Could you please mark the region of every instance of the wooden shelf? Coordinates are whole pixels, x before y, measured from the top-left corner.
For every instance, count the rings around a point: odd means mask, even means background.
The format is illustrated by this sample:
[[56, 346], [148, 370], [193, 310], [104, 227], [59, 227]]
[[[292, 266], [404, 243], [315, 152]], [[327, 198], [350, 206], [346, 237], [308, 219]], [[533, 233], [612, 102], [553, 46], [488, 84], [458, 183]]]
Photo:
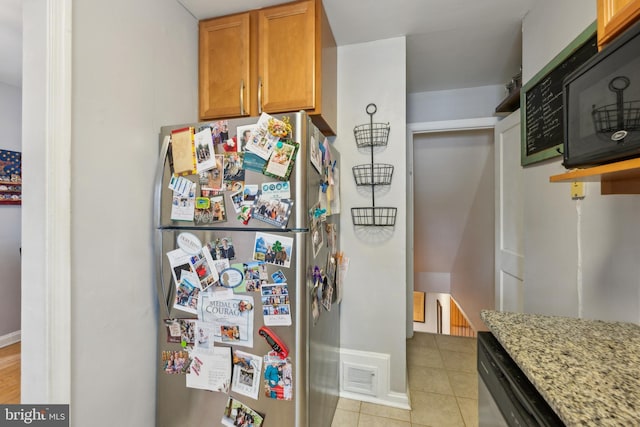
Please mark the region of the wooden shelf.
[[498, 113], [508, 113], [513, 112], [520, 107], [520, 87], [516, 88], [496, 107], [495, 112]]
[[575, 169], [562, 174], [554, 175], [550, 177], [550, 182], [594, 181], [601, 180], [601, 194], [640, 194], [640, 158], [632, 159], [584, 169]]

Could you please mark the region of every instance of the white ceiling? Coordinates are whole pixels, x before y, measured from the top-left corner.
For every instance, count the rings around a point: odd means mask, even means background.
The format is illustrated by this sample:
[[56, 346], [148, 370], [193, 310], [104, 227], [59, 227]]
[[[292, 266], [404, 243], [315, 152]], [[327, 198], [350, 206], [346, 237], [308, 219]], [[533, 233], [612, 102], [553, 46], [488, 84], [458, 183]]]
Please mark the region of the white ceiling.
[[[402, 36], [407, 36], [407, 89], [408, 93], [436, 90], [441, 90], [507, 83], [518, 71], [521, 63], [521, 22], [534, 0], [323, 0], [334, 35], [339, 46]], [[22, 0], [0, 0], [0, 81], [16, 86], [21, 86], [21, 14]], [[230, 2], [211, 0], [177, 0], [198, 20], [283, 3], [287, 0], [237, 0]]]

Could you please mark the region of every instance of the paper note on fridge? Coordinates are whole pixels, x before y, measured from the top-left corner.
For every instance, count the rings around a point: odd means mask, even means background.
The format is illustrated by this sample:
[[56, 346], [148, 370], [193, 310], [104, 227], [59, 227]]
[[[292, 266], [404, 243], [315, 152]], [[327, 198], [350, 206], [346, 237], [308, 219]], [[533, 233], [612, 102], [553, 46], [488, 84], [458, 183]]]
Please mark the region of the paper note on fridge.
[[185, 195], [175, 192], [173, 193], [171, 212], [171, 219], [177, 221], [193, 221], [195, 212], [195, 196], [196, 184], [189, 181], [191, 185], [189, 192]]
[[195, 388], [228, 393], [231, 381], [231, 348], [227, 347], [215, 347], [212, 352], [200, 352], [196, 351], [192, 352], [190, 370], [186, 377], [186, 387]]
[[254, 303], [253, 297], [245, 295], [238, 295], [228, 299], [219, 299], [207, 292], [200, 294], [198, 305], [198, 316], [199, 320], [214, 324], [214, 341], [225, 344], [249, 347], [253, 347]]

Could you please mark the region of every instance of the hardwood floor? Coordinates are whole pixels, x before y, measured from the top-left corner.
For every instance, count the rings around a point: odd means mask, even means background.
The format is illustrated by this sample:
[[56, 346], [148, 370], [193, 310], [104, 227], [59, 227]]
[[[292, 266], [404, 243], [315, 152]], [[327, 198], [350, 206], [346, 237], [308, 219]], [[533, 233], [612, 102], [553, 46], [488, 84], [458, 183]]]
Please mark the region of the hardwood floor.
[[5, 404], [20, 404], [20, 379], [21, 369], [20, 364], [21, 342], [0, 348], [0, 403]]

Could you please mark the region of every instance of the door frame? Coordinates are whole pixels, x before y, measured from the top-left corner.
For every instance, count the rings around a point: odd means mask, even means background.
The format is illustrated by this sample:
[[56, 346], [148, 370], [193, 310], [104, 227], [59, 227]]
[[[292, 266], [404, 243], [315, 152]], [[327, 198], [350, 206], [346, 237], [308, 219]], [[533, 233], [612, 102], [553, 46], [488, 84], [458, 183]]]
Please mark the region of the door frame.
[[413, 234], [414, 214], [413, 216], [414, 201], [413, 166], [414, 140], [414, 136], [420, 134], [439, 132], [450, 132], [483, 129], [494, 129], [499, 120], [499, 117], [483, 117], [479, 118], [411, 123], [407, 123], [407, 157], [406, 155], [407, 204], [406, 208], [407, 214], [406, 245], [407, 260], [406, 281], [407, 285], [406, 294], [406, 337], [410, 339], [413, 335], [413, 320], [412, 316], [414, 281], [414, 243]]
[[48, 321], [46, 326], [48, 343], [47, 349], [48, 357], [47, 369], [48, 383], [47, 395], [50, 402], [70, 403], [71, 395], [71, 297], [71, 181], [70, 172], [71, 148], [72, 28], [72, 0], [47, 0], [49, 28], [47, 51], [47, 97], [46, 110], [47, 126], [45, 139], [47, 147], [46, 164], [52, 179], [47, 179], [46, 226], [46, 253], [45, 257]]
[[[30, 142], [29, 151], [43, 152], [43, 172], [32, 172], [41, 187], [26, 191], [41, 198], [38, 205], [32, 205], [35, 196], [26, 197], [23, 203], [23, 219], [25, 209], [44, 210], [44, 215], [29, 223], [22, 222], [23, 227], [41, 230], [41, 242], [23, 241], [22, 278], [29, 277], [24, 272], [28, 270], [42, 271], [42, 283], [34, 283], [30, 288], [42, 289], [43, 298], [32, 298], [23, 291], [21, 312], [23, 317], [22, 330], [23, 351], [21, 355], [22, 366], [34, 366], [33, 371], [42, 373], [43, 378], [34, 379], [32, 375], [24, 379], [24, 369], [21, 380], [21, 402], [40, 401], [53, 404], [69, 404], [71, 397], [71, 173], [71, 155], [72, 19], [72, 0], [47, 0], [43, 2], [32, 2], [30, 11], [36, 11], [37, 19], [41, 16], [46, 20], [46, 28], [42, 31], [46, 37], [30, 46], [32, 59], [29, 63], [45, 66], [43, 87], [35, 83], [31, 89], [31, 96], [37, 95], [44, 101], [42, 110], [23, 112], [23, 128], [34, 124], [24, 124], [24, 117], [35, 118], [42, 115], [38, 127], [44, 137], [36, 143]], [[44, 313], [33, 318], [25, 325], [25, 313]], [[37, 331], [44, 331], [41, 339]]]

